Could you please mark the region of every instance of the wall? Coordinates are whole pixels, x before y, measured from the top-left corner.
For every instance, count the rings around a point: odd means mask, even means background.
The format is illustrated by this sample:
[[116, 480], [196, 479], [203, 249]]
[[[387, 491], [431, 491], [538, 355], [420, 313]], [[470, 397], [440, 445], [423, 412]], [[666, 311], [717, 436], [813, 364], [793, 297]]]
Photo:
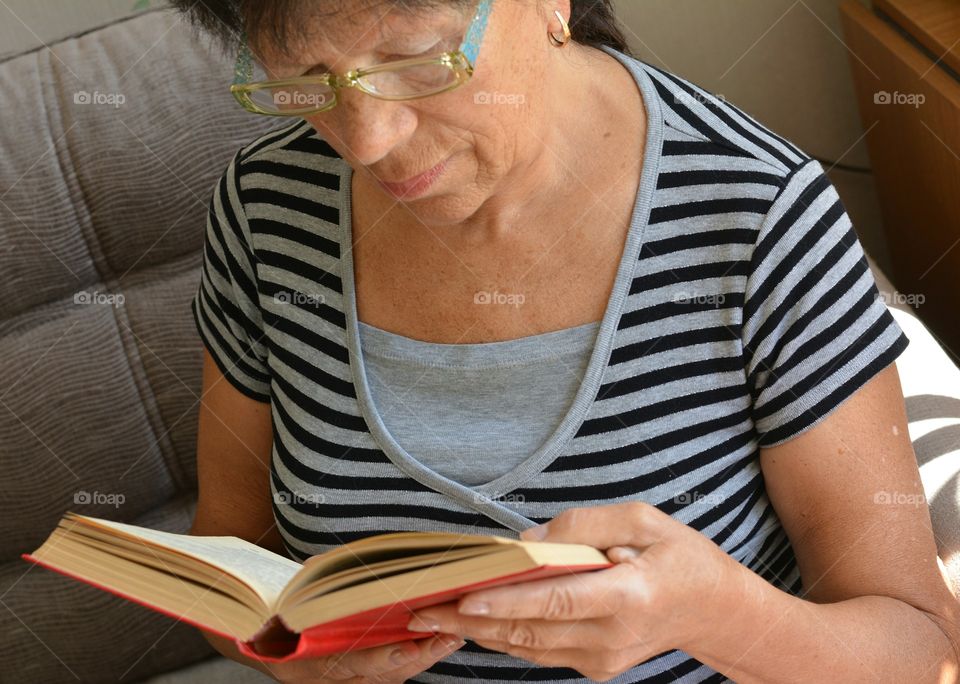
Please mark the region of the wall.
[[849, 62], [851, 55], [842, 38], [838, 0], [615, 0], [619, 17], [626, 28], [631, 48], [637, 57], [683, 77], [733, 103], [822, 162], [848, 210], [865, 250], [888, 272], [889, 262], [873, 180], [854, 94]]

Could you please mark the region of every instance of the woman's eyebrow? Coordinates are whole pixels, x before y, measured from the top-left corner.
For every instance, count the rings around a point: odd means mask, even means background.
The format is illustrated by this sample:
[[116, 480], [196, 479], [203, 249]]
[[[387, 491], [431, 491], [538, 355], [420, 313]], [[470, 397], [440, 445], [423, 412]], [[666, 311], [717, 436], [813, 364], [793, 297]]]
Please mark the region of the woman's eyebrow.
[[[398, 39], [385, 41], [380, 45], [376, 46], [378, 51], [401, 51], [407, 49], [419, 48], [421, 46], [412, 39], [404, 41], [402, 36], [398, 36]], [[303, 64], [281, 65], [281, 68], [285, 67], [294, 71], [298, 74], [303, 74], [307, 72], [316, 70], [328, 73], [332, 71], [331, 67], [324, 62], [317, 62], [315, 63]]]
[[[445, 23], [443, 25], [424, 27], [423, 25], [398, 28], [386, 26], [380, 28], [381, 41], [372, 49], [376, 51], [400, 51], [414, 47], [419, 47], [418, 41], [426, 38], [442, 40], [444, 31], [447, 27]], [[310, 71], [332, 72], [332, 68], [325, 62], [298, 63], [292, 62], [278, 62], [275, 66], [276, 71], [287, 71], [292, 72], [291, 76], [296, 77]]]

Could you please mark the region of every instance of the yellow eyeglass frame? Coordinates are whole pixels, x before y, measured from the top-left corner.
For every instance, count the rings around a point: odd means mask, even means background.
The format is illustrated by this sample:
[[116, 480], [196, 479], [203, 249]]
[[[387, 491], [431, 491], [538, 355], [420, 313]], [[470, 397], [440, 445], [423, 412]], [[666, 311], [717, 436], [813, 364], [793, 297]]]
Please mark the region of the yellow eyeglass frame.
[[[245, 41], [241, 43], [235, 67], [235, 78], [229, 90], [244, 109], [253, 113], [270, 116], [299, 116], [328, 111], [339, 103], [338, 90], [345, 88], [356, 88], [369, 95], [379, 99], [396, 101], [421, 99], [452, 90], [466, 83], [473, 74], [483, 36], [486, 30], [493, 0], [480, 0], [477, 10], [459, 49], [424, 58], [418, 57], [356, 69], [340, 75], [330, 73], [267, 81], [251, 82], [253, 71], [253, 57]], [[411, 95], [389, 95], [381, 93], [365, 85], [362, 79], [372, 74], [402, 70], [410, 66], [441, 65], [454, 72], [454, 81], [437, 89]], [[300, 85], [325, 85], [331, 88], [333, 95], [329, 104], [273, 111], [259, 106], [252, 98], [253, 93], [263, 90], [275, 90]]]

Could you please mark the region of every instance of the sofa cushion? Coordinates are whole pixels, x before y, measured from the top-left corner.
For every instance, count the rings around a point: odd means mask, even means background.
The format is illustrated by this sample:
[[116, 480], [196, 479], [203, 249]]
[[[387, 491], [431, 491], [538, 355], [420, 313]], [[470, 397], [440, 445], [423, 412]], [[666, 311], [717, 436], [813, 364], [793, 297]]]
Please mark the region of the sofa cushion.
[[143, 681], [142, 684], [264, 684], [277, 681], [258, 671], [222, 657], [215, 657], [176, 671], [155, 676]]
[[24, 562], [18, 555], [39, 545], [67, 509], [182, 533], [190, 527], [195, 501], [195, 443], [202, 349], [188, 306], [197, 286], [207, 207], [217, 179], [238, 149], [279, 122], [244, 112], [229, 95], [232, 61], [213, 50], [171, 10], [142, 14], [0, 63], [0, 87], [5, 96], [0, 143], [0, 591], [5, 609], [0, 620], [0, 648], [6, 655], [2, 674], [15, 673], [17, 682], [130, 682], [190, 664], [214, 653], [196, 629]]

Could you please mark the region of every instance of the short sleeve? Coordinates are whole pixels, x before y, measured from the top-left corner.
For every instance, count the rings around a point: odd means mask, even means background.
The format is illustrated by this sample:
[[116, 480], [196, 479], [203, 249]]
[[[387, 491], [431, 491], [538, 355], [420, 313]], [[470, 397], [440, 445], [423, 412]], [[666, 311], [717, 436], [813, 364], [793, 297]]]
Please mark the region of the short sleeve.
[[219, 180], [209, 204], [204, 244], [200, 284], [192, 302], [192, 310], [200, 337], [222, 373], [235, 388], [255, 400], [268, 402], [270, 397], [270, 379], [258, 291], [254, 256], [249, 239], [249, 230], [240, 200], [238, 181], [238, 155], [231, 162]]
[[811, 160], [792, 171], [762, 223], [754, 248], [746, 285], [741, 333], [748, 385], [752, 394], [752, 415], [762, 448], [780, 444], [812, 428], [900, 355], [909, 341], [891, 314], [879, 292], [860, 243], [839, 196], [818, 162]]

